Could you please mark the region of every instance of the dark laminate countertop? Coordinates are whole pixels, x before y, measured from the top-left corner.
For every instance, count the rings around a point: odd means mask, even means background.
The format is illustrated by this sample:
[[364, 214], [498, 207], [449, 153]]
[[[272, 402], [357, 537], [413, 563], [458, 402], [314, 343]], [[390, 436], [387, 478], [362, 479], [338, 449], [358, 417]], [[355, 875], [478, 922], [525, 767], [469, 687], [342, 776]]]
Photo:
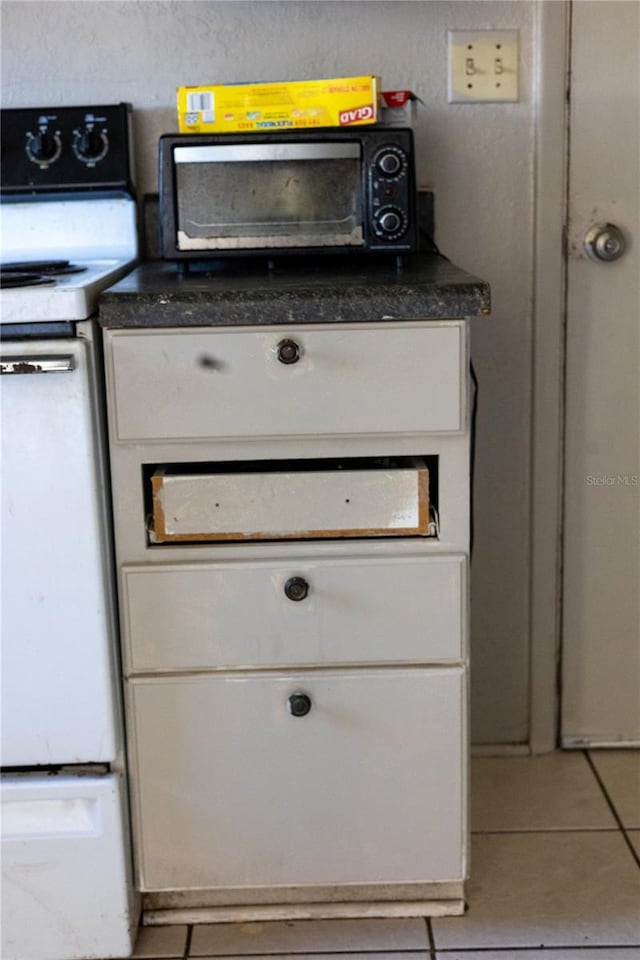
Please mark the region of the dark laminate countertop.
[[105, 327], [146, 327], [269, 324], [287, 323], [368, 322], [386, 319], [438, 319], [488, 315], [490, 311], [490, 293], [488, 284], [458, 268], [445, 259], [433, 254], [416, 254], [405, 258], [403, 268], [399, 271], [393, 259], [318, 259], [314, 261], [277, 261], [271, 271], [263, 260], [245, 261], [230, 260], [194, 270], [182, 277], [174, 264], [155, 261], [143, 264], [100, 296], [99, 321]]

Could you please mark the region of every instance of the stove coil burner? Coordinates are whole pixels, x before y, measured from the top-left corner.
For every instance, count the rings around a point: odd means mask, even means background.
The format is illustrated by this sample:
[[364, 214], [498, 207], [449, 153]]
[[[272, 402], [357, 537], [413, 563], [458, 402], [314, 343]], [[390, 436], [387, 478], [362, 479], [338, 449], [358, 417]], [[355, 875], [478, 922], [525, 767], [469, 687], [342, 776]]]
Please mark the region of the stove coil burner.
[[87, 268], [75, 265], [66, 260], [43, 260], [39, 261], [26, 261], [6, 263], [0, 266], [0, 288], [10, 288], [50, 284], [54, 284], [57, 276], [84, 272]]
[[8, 271], [3, 268], [0, 271], [0, 288], [14, 288], [50, 284], [55, 284], [55, 277], [51, 276], [45, 276], [32, 273], [13, 271]]

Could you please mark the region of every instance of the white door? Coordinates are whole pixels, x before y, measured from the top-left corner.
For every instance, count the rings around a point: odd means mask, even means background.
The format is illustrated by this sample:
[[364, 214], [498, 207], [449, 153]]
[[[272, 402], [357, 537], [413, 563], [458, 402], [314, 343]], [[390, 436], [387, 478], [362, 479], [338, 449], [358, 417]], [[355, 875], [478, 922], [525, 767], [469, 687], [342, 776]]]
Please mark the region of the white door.
[[[561, 734], [563, 746], [631, 744], [640, 742], [640, 360], [639, 339], [640, 207], [639, 95], [640, 4], [633, 2], [575, 2], [572, 6], [567, 333], [562, 708]], [[589, 259], [582, 244], [590, 226], [612, 224], [622, 230], [627, 250], [616, 260]], [[615, 254], [616, 240], [608, 227], [600, 231], [600, 255]]]

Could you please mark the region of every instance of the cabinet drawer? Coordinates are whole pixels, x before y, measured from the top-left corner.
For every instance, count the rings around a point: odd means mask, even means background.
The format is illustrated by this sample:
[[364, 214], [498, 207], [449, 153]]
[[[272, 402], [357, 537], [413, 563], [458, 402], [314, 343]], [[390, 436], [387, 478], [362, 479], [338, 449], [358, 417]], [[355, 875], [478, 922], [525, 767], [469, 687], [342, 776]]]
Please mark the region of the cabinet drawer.
[[316, 664], [418, 662], [461, 659], [465, 655], [466, 589], [464, 556], [404, 556], [399, 552], [373, 558], [361, 552], [340, 557], [283, 562], [253, 560], [189, 565], [127, 566], [122, 571], [126, 663], [129, 672], [194, 670], [227, 667], [263, 667]]
[[158, 470], [151, 478], [153, 511], [152, 531], [155, 542], [339, 538], [346, 537], [427, 535], [429, 525], [429, 475], [423, 459], [404, 458], [398, 461], [376, 465], [370, 460], [356, 468], [349, 459], [339, 463], [343, 469], [322, 462], [305, 467], [303, 462], [268, 471], [198, 472]]
[[[462, 736], [464, 671], [415, 669], [292, 673], [284, 675], [218, 675], [131, 681], [137, 848], [142, 890], [152, 890], [322, 883], [410, 882], [457, 880], [463, 879], [464, 785]], [[310, 708], [306, 715], [293, 715], [303, 701], [294, 697], [308, 697]]]
[[[441, 323], [317, 328], [294, 327], [196, 331], [111, 332], [106, 335], [111, 348], [110, 365], [114, 391], [115, 436], [121, 441], [150, 441], [389, 434], [422, 434], [435, 431], [460, 431], [463, 424], [463, 401], [464, 325], [456, 322]], [[278, 358], [281, 341], [294, 341], [300, 353], [296, 363], [283, 363]]]

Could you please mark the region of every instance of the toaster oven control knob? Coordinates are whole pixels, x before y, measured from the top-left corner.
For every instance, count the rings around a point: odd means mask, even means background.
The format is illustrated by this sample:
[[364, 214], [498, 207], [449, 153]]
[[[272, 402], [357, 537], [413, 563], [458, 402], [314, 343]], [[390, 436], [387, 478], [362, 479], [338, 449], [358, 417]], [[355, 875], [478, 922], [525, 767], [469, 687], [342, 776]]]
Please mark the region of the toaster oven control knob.
[[402, 164], [401, 158], [394, 152], [385, 152], [377, 159], [378, 167], [381, 173], [388, 177], [393, 177], [401, 170]]
[[26, 152], [31, 161], [42, 166], [47, 166], [57, 160], [61, 152], [61, 140], [57, 133], [52, 134], [46, 130], [41, 130], [36, 134], [27, 134]]
[[284, 339], [277, 344], [277, 352], [278, 360], [284, 364], [294, 364], [300, 359], [301, 353], [300, 347], [294, 340], [288, 339]]
[[308, 596], [309, 590], [309, 583], [302, 577], [296, 576], [287, 580], [284, 587], [284, 591], [287, 598], [293, 601], [302, 601]]
[[391, 240], [401, 237], [406, 231], [408, 224], [407, 218], [405, 214], [401, 209], [389, 206], [385, 206], [377, 211], [375, 218], [375, 229], [377, 236], [383, 238]]
[[407, 157], [404, 151], [398, 147], [390, 145], [380, 149], [374, 159], [375, 167], [379, 175], [386, 179], [398, 179], [405, 173], [408, 165]]
[[305, 716], [310, 712], [312, 704], [310, 697], [306, 693], [297, 692], [290, 695], [288, 699], [289, 712], [295, 717], [301, 717]]
[[86, 128], [82, 130], [75, 131], [73, 142], [73, 149], [77, 158], [88, 165], [92, 165], [103, 159], [108, 151], [108, 140], [106, 134], [93, 128]]

